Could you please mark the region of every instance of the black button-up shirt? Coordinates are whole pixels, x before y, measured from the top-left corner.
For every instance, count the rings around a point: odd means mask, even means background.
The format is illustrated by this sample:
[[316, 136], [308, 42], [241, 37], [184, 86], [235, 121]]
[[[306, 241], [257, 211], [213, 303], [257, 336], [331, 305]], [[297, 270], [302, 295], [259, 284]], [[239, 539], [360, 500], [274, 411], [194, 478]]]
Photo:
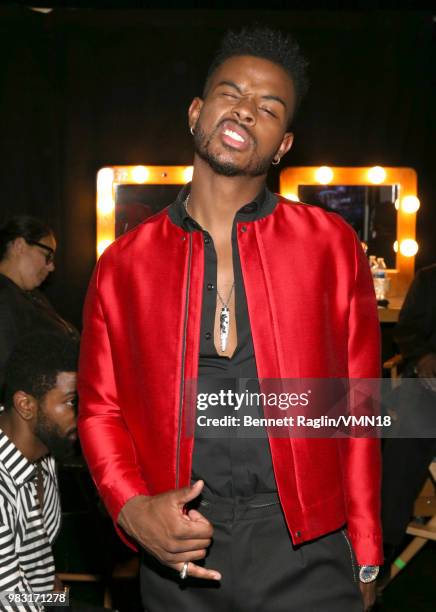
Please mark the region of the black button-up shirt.
[[[230, 390], [240, 393], [247, 389], [251, 392], [259, 392], [254, 350], [237, 240], [236, 223], [253, 221], [264, 217], [273, 211], [278, 198], [265, 187], [252, 202], [244, 206], [236, 213], [232, 230], [232, 245], [237, 334], [237, 346], [231, 358], [217, 354], [214, 343], [214, 327], [217, 298], [217, 257], [212, 238], [187, 212], [184, 203], [189, 191], [188, 185], [180, 193], [176, 201], [171, 205], [169, 213], [173, 221], [188, 232], [203, 231], [205, 256], [198, 382], [198, 393], [217, 393]], [[268, 439], [264, 429], [253, 434], [241, 427], [226, 426], [201, 428], [196, 425], [192, 470], [192, 480], [203, 479], [205, 483], [205, 492], [210, 491], [214, 494], [229, 497], [240, 496], [245, 497], [260, 493], [276, 491], [276, 487]], [[212, 417], [233, 416], [242, 418], [244, 414], [262, 416], [257, 406], [249, 408], [245, 406], [237, 413], [231, 405], [205, 409], [204, 415]]]

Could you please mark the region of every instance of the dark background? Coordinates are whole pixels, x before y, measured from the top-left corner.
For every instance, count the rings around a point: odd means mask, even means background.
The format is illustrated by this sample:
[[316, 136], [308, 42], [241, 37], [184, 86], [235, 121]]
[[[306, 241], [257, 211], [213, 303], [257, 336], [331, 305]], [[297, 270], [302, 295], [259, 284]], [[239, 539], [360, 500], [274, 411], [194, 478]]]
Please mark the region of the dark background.
[[[100, 166], [116, 164], [190, 164], [192, 160], [191, 137], [187, 128], [186, 110], [193, 96], [200, 93], [209, 60], [225, 30], [256, 21], [294, 32], [310, 62], [311, 89], [294, 124], [295, 146], [280, 165], [378, 165], [410, 166], [417, 169], [421, 207], [418, 216], [418, 268], [436, 260], [436, 198], [434, 118], [436, 105], [434, 82], [435, 51], [434, 22], [431, 10], [379, 10], [376, 4], [366, 3], [367, 10], [330, 10], [302, 10], [299, 2], [299, 10], [116, 10], [56, 8], [47, 16], [20, 5], [0, 7], [0, 176], [2, 217], [14, 213], [29, 213], [48, 220], [58, 237], [57, 269], [47, 291], [58, 311], [77, 325], [80, 321], [82, 301], [95, 260], [95, 179]], [[269, 186], [278, 190], [278, 170], [272, 170]]]

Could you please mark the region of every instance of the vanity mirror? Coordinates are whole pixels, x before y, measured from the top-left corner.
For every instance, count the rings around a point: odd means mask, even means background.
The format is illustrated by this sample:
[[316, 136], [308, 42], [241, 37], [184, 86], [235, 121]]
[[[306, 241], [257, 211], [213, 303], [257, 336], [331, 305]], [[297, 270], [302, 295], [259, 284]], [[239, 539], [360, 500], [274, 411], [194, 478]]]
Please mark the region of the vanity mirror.
[[192, 177], [192, 166], [111, 166], [100, 169], [97, 175], [97, 257], [101, 254], [113, 240], [137, 225], [148, 217], [162, 209], [175, 199], [182, 185], [190, 181]]
[[381, 316], [382, 320], [395, 321], [407, 290], [414, 276], [414, 259], [418, 248], [415, 232], [417, 211], [419, 207], [416, 172], [411, 168], [391, 167], [321, 167], [307, 166], [284, 168], [280, 175], [280, 192], [284, 197], [323, 207], [340, 215], [353, 226], [359, 237], [368, 247], [367, 254], [383, 257], [388, 268], [387, 272], [390, 280], [389, 307]]

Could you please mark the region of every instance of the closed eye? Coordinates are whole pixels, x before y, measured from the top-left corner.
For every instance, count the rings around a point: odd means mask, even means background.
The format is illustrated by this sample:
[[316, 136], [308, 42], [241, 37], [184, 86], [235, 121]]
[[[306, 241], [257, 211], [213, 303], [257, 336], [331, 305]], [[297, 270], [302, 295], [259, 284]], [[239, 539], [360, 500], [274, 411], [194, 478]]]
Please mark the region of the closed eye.
[[276, 117], [276, 114], [268, 108], [263, 107], [262, 106], [260, 110], [261, 110], [269, 115], [273, 117]]
[[238, 96], [235, 94], [227, 92], [223, 92], [222, 95], [230, 98], [237, 99]]

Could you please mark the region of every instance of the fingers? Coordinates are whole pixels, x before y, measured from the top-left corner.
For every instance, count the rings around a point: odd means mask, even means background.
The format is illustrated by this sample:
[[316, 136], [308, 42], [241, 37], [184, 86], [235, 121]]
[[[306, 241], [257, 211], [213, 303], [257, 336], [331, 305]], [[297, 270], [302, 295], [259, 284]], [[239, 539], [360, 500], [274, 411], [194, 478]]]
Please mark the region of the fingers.
[[177, 539], [166, 545], [164, 544], [163, 548], [169, 552], [176, 554], [179, 553], [190, 552], [207, 549], [211, 543], [211, 539]]
[[170, 553], [164, 551], [160, 557], [159, 557], [162, 562], [168, 565], [172, 565], [190, 561], [197, 561], [201, 560], [205, 558], [207, 553], [206, 548], [201, 550], [189, 551], [181, 553]]
[[204, 486], [204, 481], [200, 480], [194, 483], [191, 487], [186, 487], [173, 491], [178, 505], [183, 506], [196, 498], [201, 492]]
[[[212, 569], [208, 569], [199, 566], [194, 563], [189, 562], [187, 570], [187, 576], [189, 577], [208, 580], [221, 580], [221, 574], [217, 571]], [[176, 571], [180, 572], [183, 568], [183, 563], [180, 563], [173, 566]]]
[[210, 523], [201, 513], [194, 509], [190, 509], [192, 510], [189, 510], [188, 515], [187, 515], [191, 521], [195, 521], [202, 522], [206, 524], [210, 524]]
[[209, 580], [214, 580], [216, 581], [221, 580], [221, 575], [218, 571], [204, 568], [195, 564], [191, 562], [188, 567], [188, 576], [195, 578]]
[[185, 520], [178, 523], [174, 535], [178, 539], [184, 540], [205, 539], [211, 540], [213, 534], [213, 526], [205, 517], [195, 510], [189, 510], [188, 515], [184, 515]]

